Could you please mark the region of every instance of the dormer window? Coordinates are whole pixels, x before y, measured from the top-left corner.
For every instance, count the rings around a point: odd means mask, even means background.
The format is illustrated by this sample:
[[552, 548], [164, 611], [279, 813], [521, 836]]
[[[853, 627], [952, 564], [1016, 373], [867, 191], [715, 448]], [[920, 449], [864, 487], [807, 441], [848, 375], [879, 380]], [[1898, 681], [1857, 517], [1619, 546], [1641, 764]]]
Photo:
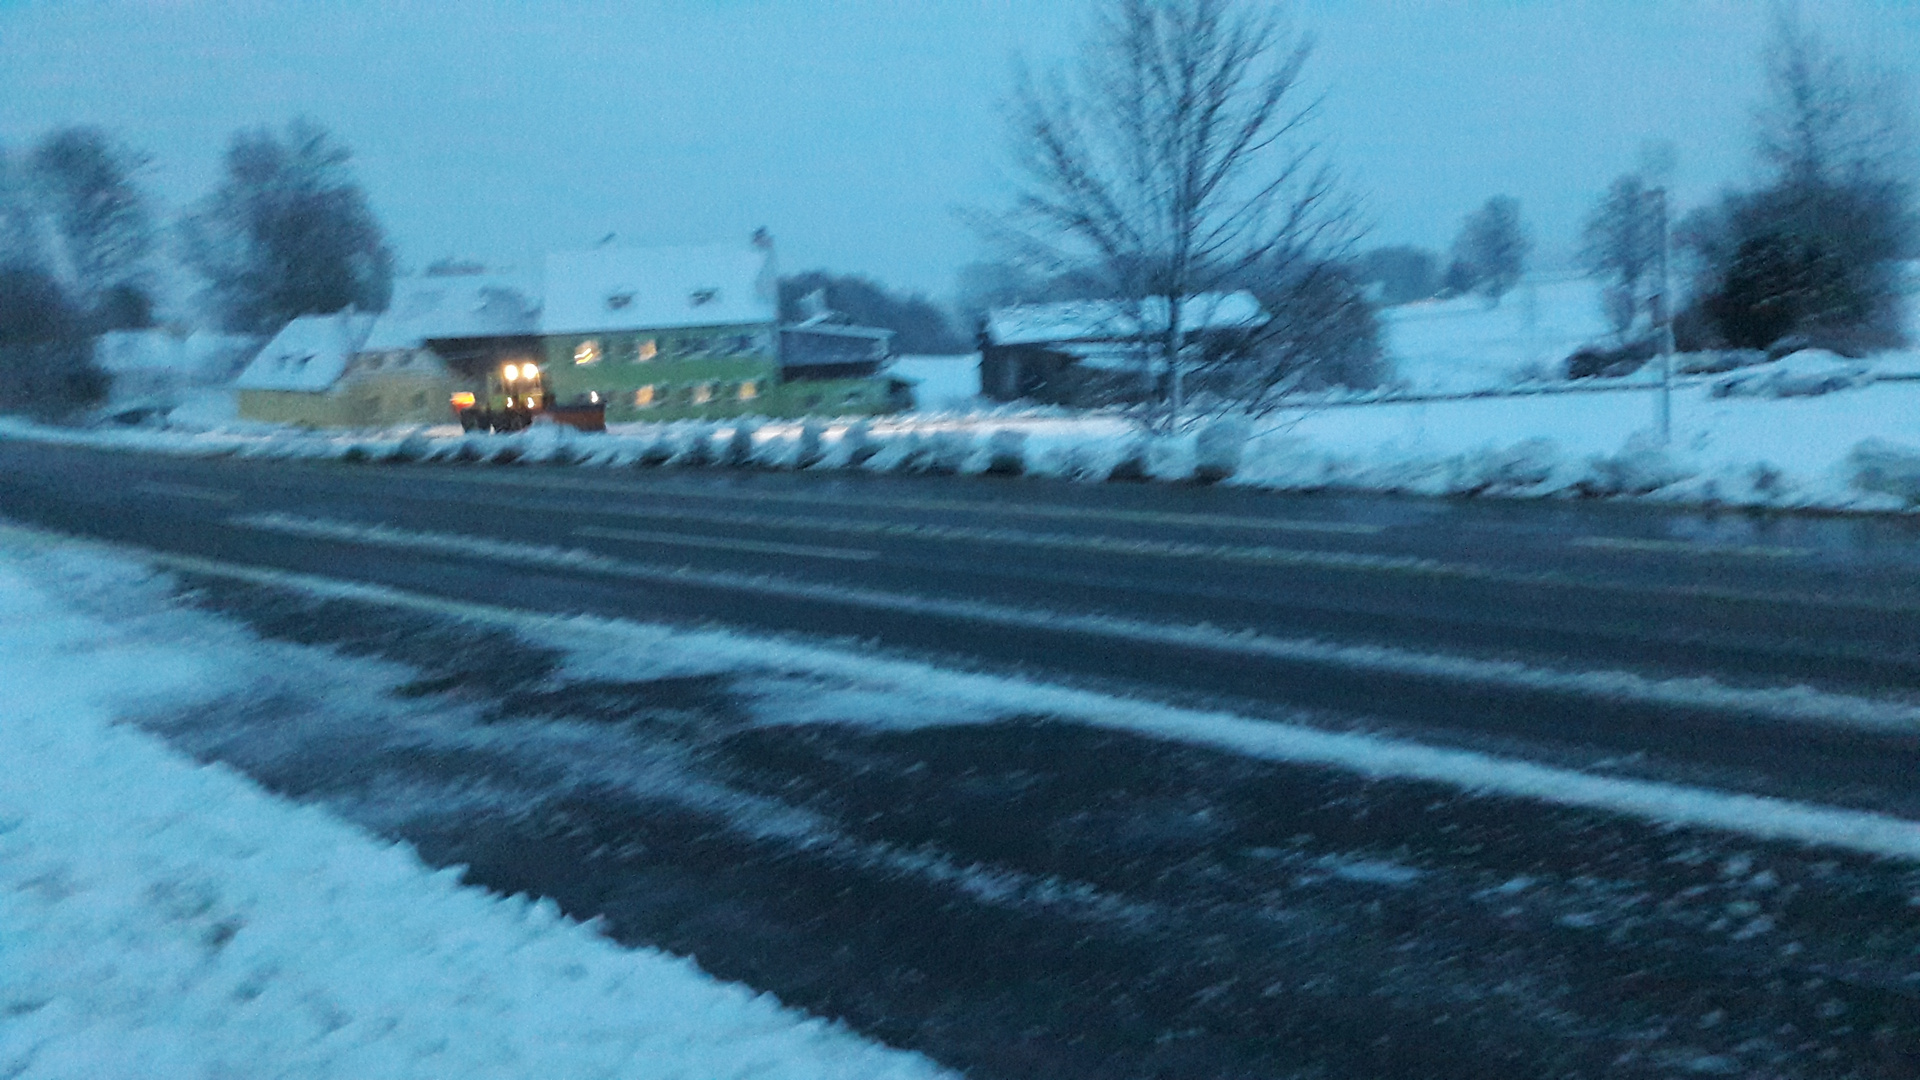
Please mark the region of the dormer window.
[[689, 299], [692, 306], [698, 307], [714, 302], [718, 297], [720, 291], [716, 288], [701, 288], [693, 291], [690, 295]]

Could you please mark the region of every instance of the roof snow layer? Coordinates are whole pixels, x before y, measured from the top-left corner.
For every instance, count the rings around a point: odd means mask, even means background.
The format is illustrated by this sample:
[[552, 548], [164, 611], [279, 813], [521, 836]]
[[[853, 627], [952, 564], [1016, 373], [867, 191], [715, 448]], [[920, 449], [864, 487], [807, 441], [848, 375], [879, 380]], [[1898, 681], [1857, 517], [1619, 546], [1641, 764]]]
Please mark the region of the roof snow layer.
[[733, 245], [639, 249], [599, 249], [551, 254], [547, 257], [542, 331], [551, 334], [610, 332], [776, 322], [777, 310], [766, 253]]
[[238, 376], [233, 385], [236, 389], [325, 392], [337, 382], [369, 334], [374, 316], [344, 312], [335, 315], [303, 316], [285, 326]]
[[[1001, 345], [1128, 340], [1165, 329], [1169, 304], [1163, 296], [1142, 300], [1139, 319], [1126, 301], [1090, 300], [1014, 306], [994, 309], [988, 315], [988, 330], [994, 342]], [[1182, 321], [1188, 330], [1254, 329], [1265, 323], [1268, 317], [1253, 294], [1243, 290], [1231, 293], [1203, 293], [1186, 297], [1181, 304]]]
[[495, 274], [429, 276], [396, 282], [391, 304], [375, 323], [362, 349], [371, 353], [416, 348], [428, 340], [538, 334], [540, 305], [536, 291], [518, 277]]

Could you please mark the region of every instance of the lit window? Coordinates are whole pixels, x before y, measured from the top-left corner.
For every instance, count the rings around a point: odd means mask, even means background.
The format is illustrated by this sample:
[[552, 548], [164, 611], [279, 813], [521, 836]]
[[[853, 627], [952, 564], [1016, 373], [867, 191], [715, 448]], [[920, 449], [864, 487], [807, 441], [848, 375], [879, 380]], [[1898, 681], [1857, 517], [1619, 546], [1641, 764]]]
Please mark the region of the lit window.
[[757, 397], [758, 391], [757, 383], [754, 381], [744, 381], [739, 385], [738, 392], [738, 398], [743, 401], [751, 400]]
[[659, 352], [657, 341], [653, 339], [646, 339], [638, 344], [635, 358], [637, 362], [646, 362], [655, 359]]
[[645, 408], [653, 406], [657, 400], [656, 386], [648, 385], [636, 389], [634, 396], [634, 405], [638, 408]]
[[596, 363], [601, 359], [601, 348], [598, 339], [589, 339], [579, 343], [574, 350], [574, 362], [578, 365], [588, 365]]
[[712, 387], [710, 383], [700, 383], [693, 386], [691, 392], [692, 403], [697, 405], [708, 403], [712, 398]]

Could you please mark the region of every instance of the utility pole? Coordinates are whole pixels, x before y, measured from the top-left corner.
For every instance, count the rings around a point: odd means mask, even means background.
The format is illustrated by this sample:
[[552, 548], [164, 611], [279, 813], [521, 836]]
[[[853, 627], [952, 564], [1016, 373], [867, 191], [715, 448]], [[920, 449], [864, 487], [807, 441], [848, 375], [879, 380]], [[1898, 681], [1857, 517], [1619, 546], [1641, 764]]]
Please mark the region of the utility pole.
[[1661, 386], [1659, 408], [1659, 436], [1663, 446], [1670, 445], [1672, 440], [1672, 411], [1671, 407], [1673, 339], [1669, 298], [1668, 255], [1668, 217], [1666, 188], [1658, 187], [1649, 191], [1646, 196], [1653, 205], [1652, 210], [1657, 248], [1657, 287], [1650, 301], [1650, 314], [1656, 334], [1661, 362]]

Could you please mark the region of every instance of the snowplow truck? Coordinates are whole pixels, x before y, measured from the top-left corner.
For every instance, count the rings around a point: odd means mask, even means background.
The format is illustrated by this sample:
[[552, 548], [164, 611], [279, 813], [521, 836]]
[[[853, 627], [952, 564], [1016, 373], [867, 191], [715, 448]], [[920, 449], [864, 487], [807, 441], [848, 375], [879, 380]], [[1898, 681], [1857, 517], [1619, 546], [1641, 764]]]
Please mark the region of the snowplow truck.
[[453, 393], [451, 404], [464, 431], [511, 432], [528, 428], [538, 416], [584, 431], [605, 431], [605, 403], [597, 393], [566, 403], [555, 401], [548, 391], [543, 373], [536, 363], [506, 363], [487, 375], [484, 387]]

